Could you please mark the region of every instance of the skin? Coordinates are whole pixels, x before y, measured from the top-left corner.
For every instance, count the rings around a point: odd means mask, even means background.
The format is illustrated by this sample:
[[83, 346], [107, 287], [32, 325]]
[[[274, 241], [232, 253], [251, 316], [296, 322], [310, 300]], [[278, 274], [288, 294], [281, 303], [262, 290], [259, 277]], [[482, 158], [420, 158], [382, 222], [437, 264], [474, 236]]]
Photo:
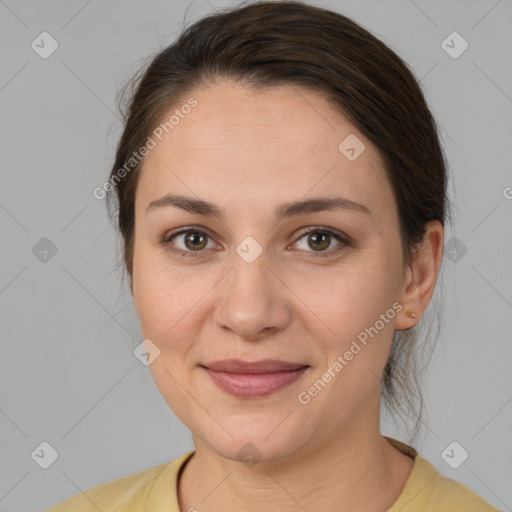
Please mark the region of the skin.
[[[433, 294], [443, 249], [443, 228], [437, 220], [429, 224], [429, 234], [411, 266], [403, 269], [396, 204], [377, 148], [318, 93], [285, 85], [262, 91], [223, 80], [190, 93], [199, 103], [146, 157], [137, 190], [132, 294], [144, 337], [151, 340], [161, 352], [149, 368], [165, 401], [191, 431], [196, 451], [179, 478], [178, 494], [181, 511], [194, 507], [202, 512], [232, 510], [259, 511], [264, 510], [385, 511], [397, 500], [412, 469], [413, 460], [390, 445], [380, 433], [379, 384], [389, 354], [394, 330], [411, 328], [420, 319]], [[238, 398], [221, 391], [199, 365], [226, 357], [253, 361], [267, 358], [298, 362], [312, 366], [297, 382], [263, 398]], [[397, 301], [403, 308], [306, 406], [298, 402], [297, 393], [308, 389], [365, 328], [373, 325]], [[272, 214], [283, 202], [338, 195], [367, 206], [372, 215], [352, 211], [321, 211], [275, 222]], [[171, 205], [146, 211], [150, 202], [169, 193], [204, 199], [225, 209], [226, 219], [193, 214]], [[183, 257], [170, 251], [160, 239], [182, 227], [204, 230], [208, 236], [197, 258]], [[299, 230], [315, 226], [329, 227], [351, 237], [355, 243], [335, 252], [341, 242], [331, 236], [321, 250]], [[350, 134], [355, 134], [367, 147], [355, 161], [349, 161], [337, 147]], [[255, 239], [264, 251], [250, 264], [235, 249], [248, 235]], [[249, 441], [262, 453], [257, 465], [245, 465], [237, 453]], [[178, 250], [195, 252], [183, 234], [166, 243]], [[407, 311], [415, 311], [417, 318], [409, 318]], [[310, 257], [322, 251], [326, 257]]]

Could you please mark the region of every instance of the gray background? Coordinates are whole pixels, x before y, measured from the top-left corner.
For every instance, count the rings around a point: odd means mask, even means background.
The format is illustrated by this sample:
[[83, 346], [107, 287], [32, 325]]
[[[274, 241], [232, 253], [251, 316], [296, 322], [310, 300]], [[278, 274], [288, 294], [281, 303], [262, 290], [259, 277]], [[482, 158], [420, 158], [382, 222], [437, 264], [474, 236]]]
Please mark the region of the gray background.
[[[157, 465], [193, 449], [190, 434], [164, 402], [148, 371], [131, 353], [142, 338], [129, 293], [116, 268], [117, 241], [106, 217], [105, 203], [93, 197], [92, 190], [106, 181], [120, 127], [114, 100], [119, 87], [144, 59], [173, 41], [186, 23], [229, 3], [221, 1], [26, 1], [0, 0], [1, 66], [0, 70], [1, 162], [0, 212], [2, 231], [0, 397], [0, 509], [4, 511], [38, 511], [92, 486]], [[502, 510], [512, 510], [512, 383], [510, 365], [512, 358], [512, 230], [512, 174], [509, 167], [512, 160], [512, 4], [510, 0], [364, 1], [333, 0], [314, 3], [351, 16], [382, 39], [410, 64], [423, 86], [438, 122], [453, 175], [449, 193], [455, 202], [455, 232], [446, 231], [446, 242], [456, 235], [468, 252], [457, 261], [444, 260], [445, 320], [426, 382], [425, 395], [430, 416], [424, 435], [415, 448], [443, 474], [465, 484]], [[469, 458], [457, 469], [449, 468], [440, 454], [454, 440], [469, 452]], [[60, 46], [48, 59], [42, 59], [30, 46], [42, 31], [48, 31]], [[444, 51], [440, 43], [455, 30], [469, 43], [469, 48], [455, 60]], [[30, 455], [45, 440], [58, 451], [58, 459], [47, 469], [42, 469]], [[33, 246], [45, 236], [57, 247], [56, 254], [44, 263], [33, 252]], [[391, 422], [383, 418], [383, 433], [404, 439]]]

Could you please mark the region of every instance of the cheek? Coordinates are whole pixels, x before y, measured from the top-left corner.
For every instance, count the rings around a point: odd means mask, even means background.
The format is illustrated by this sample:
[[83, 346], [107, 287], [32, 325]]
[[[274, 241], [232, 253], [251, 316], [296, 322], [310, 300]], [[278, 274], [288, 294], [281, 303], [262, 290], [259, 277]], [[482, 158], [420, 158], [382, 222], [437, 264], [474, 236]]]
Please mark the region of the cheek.
[[180, 306], [179, 301], [179, 295], [176, 291], [176, 287], [170, 282], [168, 273], [163, 272], [161, 266], [157, 265], [151, 251], [142, 247], [136, 247], [134, 254], [133, 279], [133, 297], [135, 308], [139, 317], [144, 335], [152, 339], [159, 340], [162, 332], [170, 328], [174, 319], [179, 313]]
[[160, 344], [164, 343], [165, 339], [172, 336], [179, 327], [181, 322], [186, 318], [191, 294], [189, 290], [182, 291], [181, 287], [176, 280], [171, 280], [167, 277], [155, 272], [146, 271], [138, 274], [134, 281], [134, 300], [144, 335], [151, 338], [155, 343]]
[[293, 278], [294, 283], [293, 290], [297, 297], [303, 301], [318, 318], [323, 331], [330, 333], [330, 337], [338, 334], [344, 338], [355, 334], [357, 330], [365, 327], [371, 319], [375, 321], [388, 307], [387, 303], [392, 297], [382, 269], [377, 266], [369, 258], [361, 259], [353, 263], [347, 261], [335, 268], [329, 269], [319, 269], [315, 272], [302, 273]]
[[208, 291], [212, 289], [216, 281], [207, 271], [189, 268], [175, 264], [171, 265], [158, 251], [142, 248], [134, 261], [133, 284], [133, 298], [136, 310], [139, 317], [143, 335], [151, 339], [163, 351], [176, 353], [187, 349], [186, 343], [194, 339], [193, 331], [197, 328], [197, 316], [206, 302]]
[[343, 370], [334, 373], [343, 377], [335, 379], [340, 390], [360, 386], [363, 381], [368, 385], [367, 379], [380, 374], [386, 362], [394, 332], [394, 319], [400, 306], [395, 300], [395, 274], [385, 259], [377, 256], [380, 251], [366, 254], [365, 258], [354, 258], [353, 264], [338, 267], [331, 272], [320, 273], [316, 276], [308, 275], [296, 280], [294, 291], [309, 307], [308, 316], [311, 335], [315, 342], [328, 357], [327, 368], [337, 360], [339, 355], [342, 359]]

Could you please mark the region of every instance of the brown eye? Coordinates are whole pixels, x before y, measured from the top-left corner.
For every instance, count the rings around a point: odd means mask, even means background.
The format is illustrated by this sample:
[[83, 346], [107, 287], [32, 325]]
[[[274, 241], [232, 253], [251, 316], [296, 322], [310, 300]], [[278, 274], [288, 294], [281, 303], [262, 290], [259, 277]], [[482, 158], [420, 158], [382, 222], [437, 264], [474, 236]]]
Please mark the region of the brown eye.
[[[345, 238], [343, 235], [328, 228], [316, 227], [302, 230], [302, 235], [293, 245], [297, 248], [309, 254], [310, 257], [326, 257], [335, 255], [346, 246], [351, 246], [352, 244], [349, 237]], [[333, 248], [332, 243], [333, 241], [337, 242]]]
[[315, 250], [323, 250], [329, 247], [330, 239], [331, 235], [326, 233], [318, 232], [314, 232], [308, 235], [308, 242], [309, 246]]
[[[215, 246], [209, 235], [202, 231], [194, 229], [186, 229], [166, 237], [162, 240], [162, 244], [167, 248], [184, 256], [196, 256], [207, 252], [203, 250], [209, 248], [214, 248]], [[212, 243], [208, 246], [209, 239]]]
[[185, 246], [189, 249], [194, 250], [198, 250], [202, 249], [206, 247], [207, 235], [201, 232], [195, 231], [188, 232], [184, 239]]

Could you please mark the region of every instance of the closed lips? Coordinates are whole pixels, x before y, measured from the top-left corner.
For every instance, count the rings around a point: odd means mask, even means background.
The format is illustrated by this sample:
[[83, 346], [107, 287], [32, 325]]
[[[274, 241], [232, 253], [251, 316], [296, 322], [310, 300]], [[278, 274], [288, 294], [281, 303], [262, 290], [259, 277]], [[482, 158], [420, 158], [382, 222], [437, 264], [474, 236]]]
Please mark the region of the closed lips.
[[217, 361], [200, 366], [208, 368], [214, 371], [237, 374], [266, 374], [292, 371], [309, 366], [302, 363], [291, 362], [275, 360], [266, 360], [251, 362], [233, 359]]
[[201, 366], [209, 375], [218, 388], [224, 392], [241, 399], [259, 399], [285, 388], [295, 382], [309, 369], [309, 365], [304, 365], [300, 363], [293, 363], [282, 361], [269, 360], [254, 362], [226, 360], [210, 363], [206, 366]]

